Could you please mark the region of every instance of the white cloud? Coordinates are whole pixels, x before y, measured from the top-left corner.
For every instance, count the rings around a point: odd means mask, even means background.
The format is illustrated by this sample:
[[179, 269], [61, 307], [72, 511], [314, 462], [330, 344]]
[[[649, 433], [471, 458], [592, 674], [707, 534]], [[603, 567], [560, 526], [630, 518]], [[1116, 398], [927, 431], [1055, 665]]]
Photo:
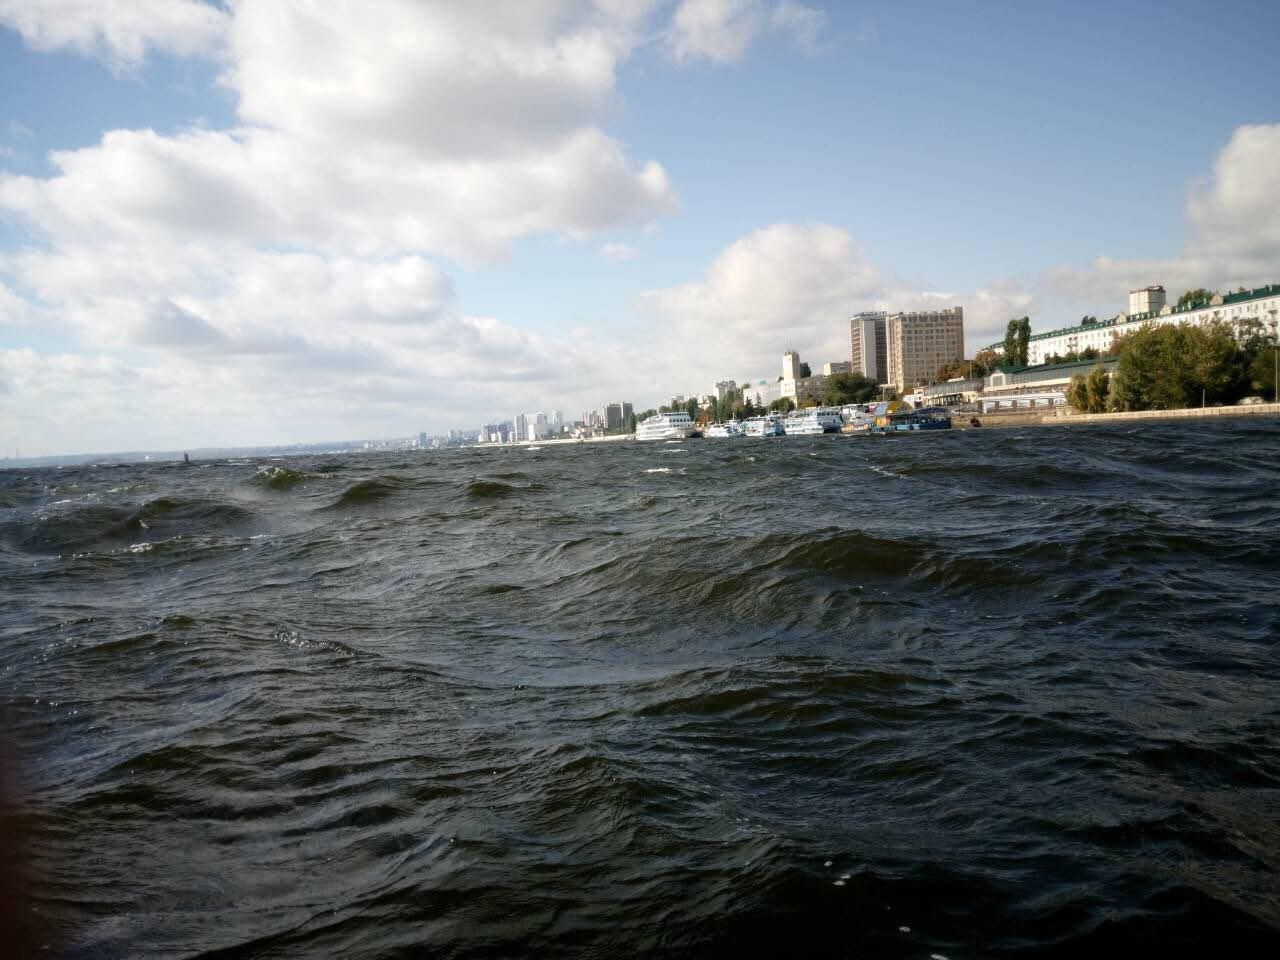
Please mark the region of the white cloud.
[[850, 351], [848, 319], [859, 310], [940, 309], [963, 305], [968, 353], [998, 338], [1009, 318], [1030, 312], [1036, 304], [1032, 295], [1015, 282], [995, 283], [973, 291], [944, 292], [915, 290], [876, 267], [848, 232], [827, 224], [776, 224], [750, 233], [721, 251], [701, 280], [643, 294], [643, 304], [665, 327], [664, 337], [683, 345], [683, 367], [665, 373], [664, 388], [683, 389], [724, 377], [776, 375], [783, 350], [795, 348], [816, 370], [823, 362], [848, 359]]
[[1124, 259], [1100, 255], [1085, 267], [1059, 266], [1045, 272], [1041, 282], [1047, 290], [1064, 297], [1112, 301], [1122, 310], [1127, 290], [1162, 282], [1175, 298], [1182, 290], [1200, 287], [1220, 289], [1257, 286], [1276, 281], [1280, 254], [1280, 145], [1280, 124], [1240, 126], [1216, 159], [1210, 180], [1192, 190], [1187, 201], [1188, 239], [1178, 256], [1158, 260]]
[[[643, 294], [644, 304], [670, 326], [672, 339], [682, 344], [689, 357], [689, 377], [696, 370], [704, 371], [700, 378], [741, 375], [742, 370], [773, 369], [782, 351], [794, 345], [805, 357], [816, 351], [816, 362], [843, 358], [848, 351], [847, 320], [855, 311], [872, 307], [884, 291], [883, 279], [848, 232], [829, 225], [774, 224], [739, 239], [719, 254], [701, 280]], [[707, 369], [712, 360], [724, 370]]]
[[150, 131], [111, 131], [98, 146], [52, 154], [57, 175], [49, 179], [0, 175], [0, 206], [22, 216], [35, 231], [62, 242], [215, 243], [310, 247], [367, 254], [414, 250], [475, 260], [501, 256], [511, 240], [534, 233], [561, 233], [577, 238], [675, 209], [677, 199], [660, 164], [633, 166], [619, 143], [593, 127], [576, 131], [552, 148], [479, 162], [417, 158], [404, 150], [318, 150], [277, 131], [252, 128], [233, 132], [195, 130], [166, 137]]
[[25, 325], [31, 316], [31, 308], [29, 304], [6, 286], [3, 282], [0, 282], [0, 328], [7, 327], [17, 327]]
[[[138, 375], [137, 388], [164, 393], [168, 375], [181, 370], [192, 419], [182, 421], [184, 406], [160, 404], [168, 421], [196, 431], [202, 421], [246, 428], [245, 442], [332, 435], [343, 421], [385, 434], [388, 414], [452, 426], [525, 405], [535, 392], [572, 376], [588, 390], [586, 339], [557, 343], [461, 310], [436, 256], [479, 262], [504, 256], [513, 240], [536, 233], [580, 239], [623, 226], [642, 226], [677, 206], [675, 191], [657, 162], [636, 163], [601, 127], [615, 105], [615, 69], [637, 41], [645, 5], [563, 0], [516, 4], [422, 4], [408, 0], [312, 4], [242, 0], [230, 6], [223, 81], [237, 94], [242, 126], [226, 130], [193, 129], [166, 136], [150, 130], [108, 130], [97, 145], [52, 154], [53, 176], [0, 175], [0, 211], [30, 232], [30, 245], [0, 254], [0, 321], [14, 325], [38, 310], [91, 350], [123, 352]], [[146, 32], [127, 38], [132, 12], [102, 6], [80, 31], [54, 35], [42, 17], [23, 21], [29, 42], [65, 46], [132, 64], [152, 48], [185, 51]], [[58, 382], [53, 358], [10, 357], [19, 370], [41, 369]], [[259, 397], [268, 416], [241, 418], [242, 396]], [[41, 406], [32, 399], [24, 426], [40, 435]], [[42, 390], [39, 376], [14, 376], [19, 393]], [[140, 401], [116, 407], [123, 421], [142, 408]]]
[[805, 6], [793, 0], [782, 0], [774, 10], [771, 19], [773, 28], [790, 36], [797, 47], [808, 52], [816, 50], [819, 35], [825, 26], [825, 12]]
[[575, 132], [604, 121], [615, 104], [615, 69], [640, 39], [636, 28], [646, 9], [646, 4], [604, 5], [566, 0], [530, 3], [421, 3], [414, 0], [335, 0], [305, 6], [268, 0], [247, 0], [237, 5], [232, 32], [232, 58], [223, 80], [238, 93], [240, 115], [247, 123], [271, 127], [307, 142], [320, 141], [349, 148], [365, 143], [411, 148], [418, 159], [509, 156], [551, 150]]
[[620, 263], [634, 259], [637, 255], [637, 251], [629, 245], [617, 243], [605, 243], [598, 249], [598, 253], [601, 258], [611, 263]]
[[740, 61], [767, 21], [763, 4], [758, 0], [683, 0], [672, 19], [667, 41], [672, 58], [681, 63], [703, 58], [716, 64]]
[[720, 64], [740, 61], [755, 41], [768, 29], [789, 37], [801, 50], [815, 50], [818, 36], [825, 24], [825, 13], [792, 0], [783, 0], [771, 6], [762, 0], [683, 0], [673, 16], [666, 37], [668, 52], [675, 61], [682, 63], [703, 60]]
[[70, 49], [82, 54], [103, 59], [118, 69], [136, 66], [153, 50], [180, 56], [208, 56], [217, 52], [223, 42], [228, 22], [227, 13], [217, 5], [191, 0], [0, 0], [0, 24], [16, 30], [28, 45], [38, 50]]

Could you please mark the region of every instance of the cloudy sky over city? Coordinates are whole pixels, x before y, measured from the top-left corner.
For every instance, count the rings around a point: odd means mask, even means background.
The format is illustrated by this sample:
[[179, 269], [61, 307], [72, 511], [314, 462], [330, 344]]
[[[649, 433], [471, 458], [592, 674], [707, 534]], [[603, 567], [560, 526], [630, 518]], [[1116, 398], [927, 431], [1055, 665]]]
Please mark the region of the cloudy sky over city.
[[1280, 279], [1280, 6], [1271, 0], [1214, 3], [739, 0], [551, 0], [440, 2], [421, 0], [0, 0], [0, 453], [31, 455], [388, 437], [474, 426], [542, 408], [575, 415], [617, 398], [643, 407], [729, 379], [773, 375], [788, 347], [814, 363], [848, 358], [848, 316], [859, 310], [964, 305], [969, 352], [1000, 337], [1008, 318], [1029, 313], [1037, 331], [1123, 310], [1130, 286], [1254, 286]]

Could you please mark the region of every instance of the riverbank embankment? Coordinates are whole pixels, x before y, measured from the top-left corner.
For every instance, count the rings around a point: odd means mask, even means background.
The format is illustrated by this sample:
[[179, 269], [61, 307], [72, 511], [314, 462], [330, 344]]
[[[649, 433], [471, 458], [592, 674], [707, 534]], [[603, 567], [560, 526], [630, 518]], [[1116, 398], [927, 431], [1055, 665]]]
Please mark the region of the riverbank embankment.
[[1280, 416], [1280, 403], [1272, 403], [1164, 410], [1155, 410], [1089, 414], [1070, 413], [1063, 411], [1042, 418], [1040, 422], [1051, 425], [1090, 423], [1121, 422], [1135, 420], [1158, 420], [1197, 419], [1219, 417]]

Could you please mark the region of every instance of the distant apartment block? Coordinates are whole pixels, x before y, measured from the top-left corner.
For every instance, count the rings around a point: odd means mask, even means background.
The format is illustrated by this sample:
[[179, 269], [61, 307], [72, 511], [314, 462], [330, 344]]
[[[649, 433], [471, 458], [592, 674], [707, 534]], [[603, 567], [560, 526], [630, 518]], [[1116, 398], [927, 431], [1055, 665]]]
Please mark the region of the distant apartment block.
[[932, 383], [939, 368], [949, 363], [964, 360], [963, 307], [957, 306], [946, 310], [894, 313], [885, 320], [886, 339], [887, 381], [902, 394], [918, 386]]
[[607, 405], [605, 409], [604, 424], [606, 430], [618, 429], [624, 425], [623, 403], [612, 403]]
[[1129, 292], [1129, 315], [1135, 315], [1159, 312], [1166, 305], [1166, 291], [1162, 285], [1152, 285], [1147, 287]]
[[866, 311], [856, 314], [851, 320], [851, 370], [878, 383], [887, 383], [886, 328], [886, 313], [882, 311]]
[[842, 362], [828, 362], [823, 365], [822, 375], [829, 377], [838, 374], [847, 374], [854, 373], [852, 361], [844, 361]]
[[715, 383], [717, 400], [724, 401], [728, 395], [737, 390], [737, 384], [735, 380], [728, 380]]

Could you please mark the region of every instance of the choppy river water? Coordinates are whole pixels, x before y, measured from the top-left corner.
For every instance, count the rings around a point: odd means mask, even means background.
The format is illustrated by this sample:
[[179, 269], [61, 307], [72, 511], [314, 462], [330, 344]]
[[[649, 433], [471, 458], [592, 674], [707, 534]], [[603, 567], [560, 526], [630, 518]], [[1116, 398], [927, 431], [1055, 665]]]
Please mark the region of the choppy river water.
[[6, 818], [31, 854], [22, 902], [55, 955], [70, 957], [316, 957], [1077, 956], [1094, 949], [1167, 956], [1280, 945], [1280, 424], [1270, 421], [969, 431], [901, 438], [787, 438], [85, 467], [0, 472], [0, 696], [6, 704], [18, 808]]

